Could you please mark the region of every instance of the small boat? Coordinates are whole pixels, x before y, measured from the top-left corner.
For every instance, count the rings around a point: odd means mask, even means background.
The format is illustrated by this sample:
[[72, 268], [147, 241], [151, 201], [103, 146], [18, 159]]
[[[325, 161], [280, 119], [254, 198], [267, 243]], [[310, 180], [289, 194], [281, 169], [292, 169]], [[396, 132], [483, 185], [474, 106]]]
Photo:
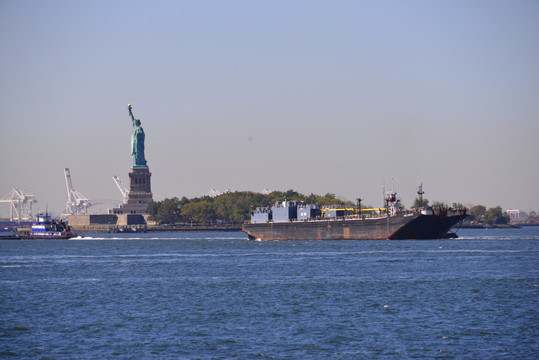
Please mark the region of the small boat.
[[21, 228], [16, 232], [9, 234], [3, 234], [2, 239], [68, 239], [79, 236], [76, 233], [72, 232], [71, 227], [67, 225], [67, 223], [61, 220], [58, 221], [53, 219], [47, 214], [38, 214], [34, 220], [30, 229], [26, 228]]

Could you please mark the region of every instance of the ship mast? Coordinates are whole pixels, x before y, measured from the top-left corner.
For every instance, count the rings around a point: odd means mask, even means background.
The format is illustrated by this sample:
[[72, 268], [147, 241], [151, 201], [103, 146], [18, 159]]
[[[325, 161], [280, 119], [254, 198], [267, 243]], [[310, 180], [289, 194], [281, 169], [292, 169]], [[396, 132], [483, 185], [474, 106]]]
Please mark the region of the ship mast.
[[423, 207], [423, 195], [424, 193], [422, 189], [422, 183], [421, 183], [418, 190], [417, 194], [419, 195], [419, 206], [422, 207]]

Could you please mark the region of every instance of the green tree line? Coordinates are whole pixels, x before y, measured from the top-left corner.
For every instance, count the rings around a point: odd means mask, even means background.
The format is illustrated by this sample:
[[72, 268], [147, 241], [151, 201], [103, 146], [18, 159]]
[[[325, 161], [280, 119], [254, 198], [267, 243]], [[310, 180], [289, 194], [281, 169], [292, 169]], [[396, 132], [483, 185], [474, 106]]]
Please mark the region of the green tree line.
[[471, 213], [472, 221], [475, 221], [483, 223], [494, 224], [505, 224], [509, 223], [510, 219], [507, 212], [502, 212], [502, 207], [498, 206], [492, 208], [486, 209], [486, 207], [482, 205], [477, 205], [470, 209]]
[[292, 190], [286, 191], [276, 191], [266, 194], [247, 191], [230, 192], [214, 197], [205, 196], [191, 199], [174, 197], [150, 203], [147, 210], [151, 220], [161, 224], [195, 223], [206, 224], [224, 223], [229, 224], [238, 224], [250, 219], [251, 213], [256, 207], [271, 207], [276, 201], [295, 200], [307, 203], [316, 203], [320, 205], [334, 205], [351, 207], [355, 204], [337, 198], [335, 194], [329, 193], [321, 196], [313, 194], [305, 195]]
[[[315, 203], [322, 206], [333, 205], [344, 207], [355, 207], [355, 203], [337, 198], [335, 194], [329, 193], [322, 195], [311, 194], [305, 195], [292, 190], [286, 191], [275, 191], [268, 194], [246, 191], [230, 192], [214, 197], [204, 196], [191, 199], [184, 197], [180, 199], [176, 197], [165, 199], [161, 201], [156, 201], [149, 203], [147, 211], [151, 220], [159, 224], [195, 223], [200, 224], [238, 224], [250, 219], [251, 213], [256, 207], [270, 207], [277, 201], [294, 200], [306, 203]], [[482, 205], [476, 205], [471, 208], [470, 220], [484, 223], [497, 224], [505, 224], [510, 221], [507, 213], [503, 212], [500, 206], [488, 209]], [[421, 201], [416, 198], [411, 208], [417, 209], [423, 206], [429, 206], [429, 200], [425, 198]], [[446, 203], [434, 201], [430, 207], [449, 207]], [[465, 207], [461, 204], [455, 203], [451, 207], [455, 209], [461, 209]]]
[[[479, 223], [498, 224], [505, 224], [509, 223], [510, 219], [506, 212], [503, 212], [501, 207], [499, 206], [487, 209], [484, 205], [475, 205], [470, 208], [471, 215], [469, 217], [469, 221], [474, 221]], [[429, 200], [425, 198], [420, 201], [420, 199], [416, 198], [412, 206], [412, 209], [417, 209], [424, 206], [429, 206]], [[449, 207], [448, 205], [442, 202], [435, 202], [430, 206], [434, 208], [439, 207]], [[455, 203], [450, 206], [454, 209], [465, 209], [464, 205], [459, 203]]]

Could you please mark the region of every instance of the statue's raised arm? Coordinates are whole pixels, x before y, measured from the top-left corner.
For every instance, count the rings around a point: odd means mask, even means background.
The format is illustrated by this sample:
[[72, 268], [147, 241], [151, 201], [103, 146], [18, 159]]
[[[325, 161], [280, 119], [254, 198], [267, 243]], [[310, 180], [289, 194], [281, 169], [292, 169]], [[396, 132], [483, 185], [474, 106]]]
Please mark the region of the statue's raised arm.
[[133, 113], [132, 112], [132, 105], [130, 104], [128, 104], [128, 108], [129, 114], [132, 120], [134, 126], [135, 122], [136, 119], [134, 117]]

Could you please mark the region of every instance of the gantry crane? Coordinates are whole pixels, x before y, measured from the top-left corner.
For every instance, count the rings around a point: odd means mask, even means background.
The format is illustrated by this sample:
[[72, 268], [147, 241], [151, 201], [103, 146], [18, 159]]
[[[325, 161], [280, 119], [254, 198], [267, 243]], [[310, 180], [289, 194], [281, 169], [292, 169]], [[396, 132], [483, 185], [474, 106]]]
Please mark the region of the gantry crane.
[[7, 195], [4, 198], [0, 199], [0, 203], [10, 203], [10, 220], [19, 222], [24, 221], [32, 221], [32, 204], [37, 202], [34, 195], [28, 194], [25, 190], [13, 188], [11, 192]]
[[86, 214], [87, 210], [90, 205], [89, 200], [80, 193], [74, 189], [69, 168], [65, 168], [64, 170], [66, 186], [67, 190], [67, 199], [65, 213], [68, 214]]
[[66, 183], [67, 195], [65, 214], [77, 214], [87, 214], [89, 207], [96, 205], [105, 204], [109, 204], [115, 207], [119, 206], [120, 202], [116, 200], [89, 200], [79, 192], [75, 190], [72, 184], [71, 176], [69, 168], [64, 169]]
[[113, 179], [121, 193], [122, 194], [124, 203], [126, 203], [128, 196], [128, 190], [123, 184], [119, 178], [115, 175], [112, 175]]

